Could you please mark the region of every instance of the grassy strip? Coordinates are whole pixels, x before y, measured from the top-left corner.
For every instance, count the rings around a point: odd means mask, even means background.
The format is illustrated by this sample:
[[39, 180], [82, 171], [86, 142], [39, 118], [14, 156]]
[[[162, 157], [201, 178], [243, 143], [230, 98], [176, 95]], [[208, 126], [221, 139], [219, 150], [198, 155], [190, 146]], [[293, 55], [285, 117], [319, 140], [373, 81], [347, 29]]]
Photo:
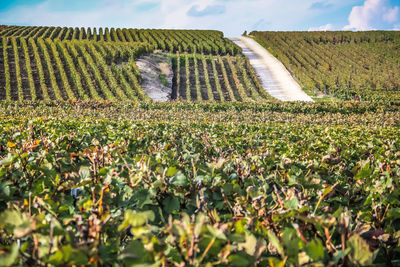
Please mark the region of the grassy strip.
[[199, 75], [198, 62], [197, 55], [195, 54], [193, 54], [194, 65], [195, 79], [195, 83], [197, 98], [196, 100], [199, 101], [203, 100], [202, 97], [200, 81]]
[[191, 92], [190, 75], [189, 62], [189, 58], [187, 53], [185, 53], [184, 55], [185, 65], [186, 81], [186, 101], [191, 101], [192, 99]]
[[61, 58], [57, 50], [56, 44], [48, 39], [45, 41], [45, 45], [46, 43], [48, 49], [52, 51], [52, 57], [54, 58], [59, 75], [60, 75], [63, 87], [63, 90], [65, 90], [68, 98], [72, 100], [76, 99], [74, 92], [72, 91], [70, 83], [67, 76], [64, 68], [64, 64], [68, 62], [65, 61], [61, 62]]
[[60, 90], [57, 84], [56, 78], [50, 55], [49, 54], [47, 48], [43, 39], [38, 39], [38, 45], [43, 56], [45, 64], [46, 65], [49, 76], [50, 81], [53, 93], [54, 93], [56, 100], [62, 100], [63, 98]]
[[203, 66], [203, 69], [207, 91], [208, 100], [214, 101], [214, 96], [212, 90], [211, 83], [210, 85], [209, 75], [207, 67], [207, 62], [204, 54], [202, 54], [201, 57], [202, 62]]
[[20, 38], [20, 41], [22, 49], [24, 54], [26, 70], [27, 70], [27, 73], [31, 98], [33, 101], [37, 99], [36, 90], [33, 78], [31, 63], [28, 47], [25, 38]]
[[24, 100], [22, 84], [22, 79], [20, 65], [19, 53], [17, 41], [15, 38], [11, 38], [11, 42], [13, 49], [14, 58], [15, 64], [15, 68], [17, 81], [18, 99], [19, 100], [21, 101]]
[[215, 88], [219, 96], [221, 102], [224, 102], [226, 100], [223, 93], [221, 85], [219, 80], [218, 73], [216, 66], [215, 58], [213, 56], [210, 58], [211, 62], [214, 76], [215, 86]]
[[11, 88], [10, 73], [9, 68], [8, 53], [7, 48], [8, 50], [8, 39], [4, 38], [2, 38], [3, 55], [4, 63], [5, 81], [5, 88], [6, 100], [11, 100]]
[[221, 56], [218, 55], [217, 57], [221, 68], [222, 73], [225, 86], [226, 89], [228, 93], [231, 102], [232, 101], [236, 101], [232, 88], [229, 82], [229, 80], [224, 63]]
[[71, 56], [68, 52], [68, 51], [65, 47], [64, 43], [56, 39], [55, 43], [59, 53], [61, 55], [62, 59], [66, 64], [67, 70], [69, 73], [72, 79], [73, 84], [76, 89], [80, 99], [87, 100], [89, 99], [88, 95], [86, 94], [81, 82], [81, 78], [80, 73], [76, 70], [74, 62], [71, 57]]

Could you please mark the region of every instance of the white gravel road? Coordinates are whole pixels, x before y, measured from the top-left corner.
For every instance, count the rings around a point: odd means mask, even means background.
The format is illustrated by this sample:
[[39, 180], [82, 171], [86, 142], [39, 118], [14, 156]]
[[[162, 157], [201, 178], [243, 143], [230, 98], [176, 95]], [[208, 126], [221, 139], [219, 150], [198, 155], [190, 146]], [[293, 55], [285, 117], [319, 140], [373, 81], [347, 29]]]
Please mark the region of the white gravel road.
[[242, 36], [230, 39], [243, 49], [243, 54], [249, 58], [251, 64], [257, 73], [260, 79], [260, 81], [265, 90], [273, 97], [283, 101], [306, 101], [313, 102], [313, 99], [303, 91], [298, 83], [294, 79], [282, 63], [272, 55], [263, 47], [251, 38]]

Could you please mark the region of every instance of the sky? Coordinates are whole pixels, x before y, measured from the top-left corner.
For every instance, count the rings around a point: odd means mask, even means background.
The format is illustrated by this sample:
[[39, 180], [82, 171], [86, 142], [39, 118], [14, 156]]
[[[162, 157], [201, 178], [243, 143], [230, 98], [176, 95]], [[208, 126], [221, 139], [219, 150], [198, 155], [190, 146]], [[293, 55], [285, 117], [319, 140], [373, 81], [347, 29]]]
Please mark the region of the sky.
[[245, 30], [249, 32], [254, 30], [263, 31], [276, 31], [347, 30], [400, 30], [400, 0], [246, 0], [147, 0], [0, 0], [0, 24], [11, 25], [86, 27], [155, 28], [182, 29], [211, 29], [220, 30], [230, 37], [241, 35]]

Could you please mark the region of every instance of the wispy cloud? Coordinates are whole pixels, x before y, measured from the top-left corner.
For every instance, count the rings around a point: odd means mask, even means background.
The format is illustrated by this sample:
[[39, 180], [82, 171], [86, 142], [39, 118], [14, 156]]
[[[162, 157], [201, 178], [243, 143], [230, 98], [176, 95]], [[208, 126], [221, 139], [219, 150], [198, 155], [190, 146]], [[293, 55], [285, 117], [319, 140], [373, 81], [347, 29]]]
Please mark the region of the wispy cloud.
[[395, 6], [394, 8], [390, 9], [385, 13], [383, 15], [383, 20], [389, 23], [393, 23], [397, 21], [399, 17], [399, 6]]
[[155, 9], [155, 8], [160, 6], [160, 3], [158, 2], [144, 2], [139, 4], [135, 7], [137, 11], [143, 12], [147, 12], [152, 10]]
[[196, 17], [200, 17], [212, 15], [220, 15], [225, 13], [226, 9], [227, 8], [223, 5], [209, 5], [202, 9], [201, 9], [199, 5], [194, 5], [188, 10], [187, 15], [189, 16]]
[[333, 4], [329, 3], [330, 2], [326, 2], [318, 1], [320, 2], [315, 2], [311, 4], [310, 9], [327, 9], [333, 7]]
[[271, 24], [271, 22], [265, 20], [265, 19], [261, 19], [259, 20], [251, 26], [250, 31], [261, 30], [261, 31], [267, 29]]
[[330, 31], [334, 30], [334, 26], [331, 24], [325, 24], [327, 25], [323, 25], [318, 27], [311, 27], [307, 30], [310, 31]]

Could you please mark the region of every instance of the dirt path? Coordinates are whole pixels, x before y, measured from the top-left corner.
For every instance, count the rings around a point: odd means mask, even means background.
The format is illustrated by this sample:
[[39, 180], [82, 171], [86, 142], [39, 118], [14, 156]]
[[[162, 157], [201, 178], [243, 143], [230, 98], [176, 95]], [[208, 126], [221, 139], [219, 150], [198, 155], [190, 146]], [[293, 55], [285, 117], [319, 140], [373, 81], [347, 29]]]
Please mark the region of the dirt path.
[[291, 75], [282, 63], [272, 55], [264, 48], [254, 40], [250, 38], [241, 36], [230, 39], [243, 49], [243, 54], [249, 58], [251, 64], [257, 73], [265, 90], [273, 97], [283, 101], [308, 101], [313, 102], [312, 98], [305, 93]]
[[145, 92], [155, 101], [167, 101], [171, 100], [172, 88], [172, 82], [173, 74], [171, 60], [169, 57], [163, 54], [156, 53], [151, 55], [142, 57], [136, 61], [136, 63], [140, 70], [143, 80], [141, 85]]

